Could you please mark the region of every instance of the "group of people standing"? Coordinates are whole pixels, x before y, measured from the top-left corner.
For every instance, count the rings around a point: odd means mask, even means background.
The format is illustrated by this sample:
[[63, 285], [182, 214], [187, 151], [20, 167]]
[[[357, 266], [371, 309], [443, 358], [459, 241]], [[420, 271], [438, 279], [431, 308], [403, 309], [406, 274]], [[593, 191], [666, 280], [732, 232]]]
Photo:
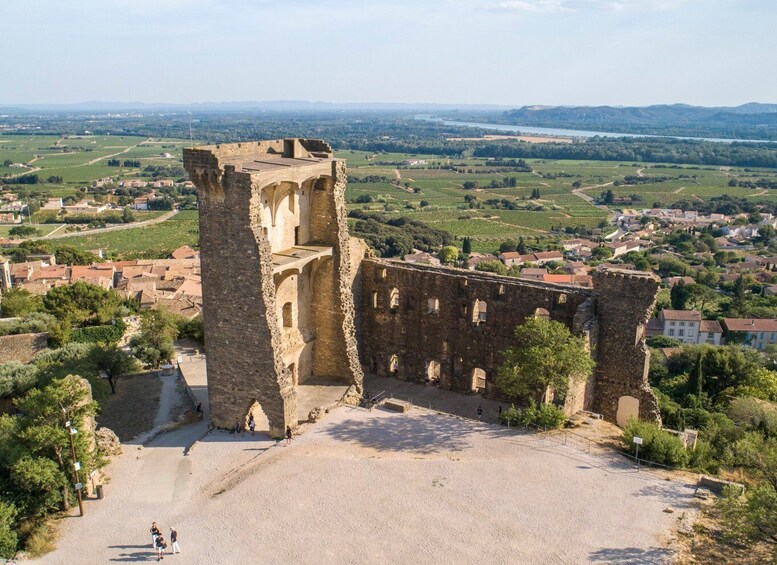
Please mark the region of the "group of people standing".
[[[157, 561], [164, 559], [164, 550], [169, 547], [155, 521], [153, 522], [150, 531], [152, 538], [152, 547], [157, 551]], [[170, 553], [173, 554], [180, 553], [180, 550], [178, 542], [178, 535], [175, 527], [171, 527], [169, 539], [170, 543]]]

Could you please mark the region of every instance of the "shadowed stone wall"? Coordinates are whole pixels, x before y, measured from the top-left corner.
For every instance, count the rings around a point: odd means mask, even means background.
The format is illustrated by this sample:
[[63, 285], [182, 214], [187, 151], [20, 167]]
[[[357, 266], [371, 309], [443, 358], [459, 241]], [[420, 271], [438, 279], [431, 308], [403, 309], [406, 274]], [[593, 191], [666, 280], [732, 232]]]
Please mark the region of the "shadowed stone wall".
[[[625, 275], [614, 272], [596, 275], [594, 290], [528, 281], [449, 268], [423, 266], [391, 261], [368, 259], [361, 264], [359, 344], [365, 371], [421, 383], [438, 377], [442, 388], [463, 392], [475, 392], [478, 388], [475, 369], [485, 371], [485, 396], [505, 399], [494, 383], [503, 351], [512, 344], [514, 328], [538, 312], [564, 324], [574, 333], [584, 336], [597, 365], [594, 377], [571, 388], [565, 400], [565, 411], [571, 413], [583, 409], [595, 410], [615, 422], [619, 399], [626, 394], [640, 399], [640, 417], [658, 420], [656, 402], [647, 383], [648, 352], [641, 329], [655, 300], [659, 282], [653, 276]], [[486, 302], [486, 315], [480, 320], [475, 311], [482, 302]]]
[[24, 363], [30, 362], [36, 354], [46, 349], [48, 337], [48, 333], [29, 333], [27, 334], [21, 334], [4, 336], [0, 336], [0, 363], [12, 361], [18, 361]]
[[[421, 383], [437, 376], [438, 366], [440, 387], [461, 392], [474, 392], [484, 383], [477, 383], [476, 369], [485, 371], [485, 395], [504, 399], [494, 384], [498, 367], [502, 364], [501, 352], [512, 344], [515, 327], [542, 309], [548, 312], [550, 319], [563, 323], [576, 334], [587, 334], [593, 322], [593, 291], [586, 289], [533, 282], [469, 271], [370, 259], [362, 262], [359, 341], [362, 361], [369, 372]], [[592, 407], [593, 381], [573, 389], [567, 399], [569, 412]], [[485, 302], [485, 317], [478, 314]], [[396, 307], [390, 306], [393, 295]]]

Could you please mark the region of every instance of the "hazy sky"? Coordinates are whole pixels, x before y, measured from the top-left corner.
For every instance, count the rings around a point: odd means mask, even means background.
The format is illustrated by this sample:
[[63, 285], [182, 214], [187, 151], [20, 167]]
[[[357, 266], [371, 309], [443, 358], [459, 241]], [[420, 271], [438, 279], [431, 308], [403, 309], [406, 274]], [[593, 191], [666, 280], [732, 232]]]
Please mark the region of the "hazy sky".
[[678, 102], [706, 105], [732, 105], [753, 101], [777, 103], [777, 0], [139, 0], [2, 0], [3, 80], [0, 84], [0, 103], [65, 103], [91, 100], [167, 102], [270, 100], [286, 99], [343, 102], [403, 102], [523, 104], [604, 104], [637, 105]]

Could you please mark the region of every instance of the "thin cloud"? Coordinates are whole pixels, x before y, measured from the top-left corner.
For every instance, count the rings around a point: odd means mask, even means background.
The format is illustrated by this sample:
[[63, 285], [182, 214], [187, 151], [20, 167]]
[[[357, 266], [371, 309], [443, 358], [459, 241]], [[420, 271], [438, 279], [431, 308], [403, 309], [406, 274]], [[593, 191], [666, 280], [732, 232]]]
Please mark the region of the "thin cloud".
[[666, 10], [679, 7], [688, 0], [504, 0], [491, 5], [491, 7], [503, 10], [543, 14], [567, 13], [573, 12], [603, 10], [610, 11], [643, 10]]

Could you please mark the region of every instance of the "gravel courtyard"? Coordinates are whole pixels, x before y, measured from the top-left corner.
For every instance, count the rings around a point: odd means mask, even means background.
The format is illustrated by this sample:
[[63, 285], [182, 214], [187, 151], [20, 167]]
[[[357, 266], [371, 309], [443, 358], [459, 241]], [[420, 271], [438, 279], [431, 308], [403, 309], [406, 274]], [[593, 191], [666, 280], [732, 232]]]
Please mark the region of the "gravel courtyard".
[[108, 469], [112, 476], [103, 501], [87, 501], [85, 518], [67, 517], [60, 521], [62, 535], [57, 550], [41, 559], [41, 563], [100, 563], [154, 560], [148, 530], [153, 519], [166, 531], [176, 526], [183, 554], [166, 557], [166, 563], [360, 563], [523, 563], [665, 563], [672, 553], [665, 548], [681, 511], [691, 502], [692, 486], [665, 480], [646, 472], [531, 435], [420, 410], [405, 414], [340, 407], [285, 447], [259, 435], [210, 432], [185, 454], [186, 447], [207, 432], [202, 422], [162, 436], [143, 449], [128, 444]]

